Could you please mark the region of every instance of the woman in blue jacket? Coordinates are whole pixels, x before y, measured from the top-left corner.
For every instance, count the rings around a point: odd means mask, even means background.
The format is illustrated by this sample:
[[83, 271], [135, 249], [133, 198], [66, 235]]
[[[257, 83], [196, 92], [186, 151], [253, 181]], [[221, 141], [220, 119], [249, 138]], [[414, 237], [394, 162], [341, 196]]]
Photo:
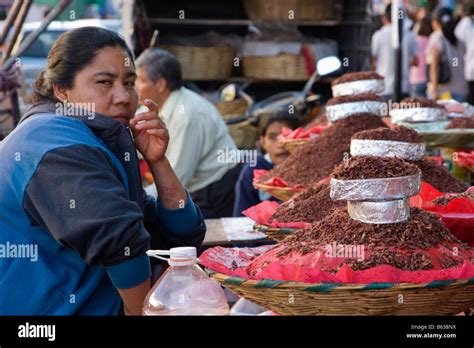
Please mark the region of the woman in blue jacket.
[[[0, 143], [0, 314], [15, 315], [116, 315], [122, 313], [139, 316], [146, 295], [150, 288], [150, 262], [145, 252], [151, 248], [164, 249], [177, 246], [199, 246], [205, 235], [205, 226], [200, 211], [176, 177], [165, 156], [169, 138], [166, 127], [157, 115], [157, 106], [150, 100], [144, 101], [150, 111], [134, 116], [139, 101], [134, 85], [136, 76], [132, 53], [120, 36], [110, 31], [94, 27], [84, 27], [67, 32], [59, 37], [50, 51], [47, 68], [38, 78], [36, 85], [36, 102], [22, 119], [18, 127]], [[158, 200], [145, 195], [141, 186], [136, 149], [141, 152], [153, 172], [158, 192]]]

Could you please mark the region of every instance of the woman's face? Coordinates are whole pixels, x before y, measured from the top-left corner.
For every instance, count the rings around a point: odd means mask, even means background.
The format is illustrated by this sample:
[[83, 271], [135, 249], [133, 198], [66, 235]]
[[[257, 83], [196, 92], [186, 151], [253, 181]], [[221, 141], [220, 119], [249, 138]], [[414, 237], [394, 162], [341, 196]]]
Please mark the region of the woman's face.
[[287, 158], [289, 154], [281, 145], [277, 139], [278, 136], [281, 132], [284, 126], [288, 127], [288, 125], [282, 122], [273, 122], [267, 128], [265, 136], [260, 136], [260, 142], [262, 147], [269, 155], [272, 161], [275, 165], [279, 164]]
[[99, 50], [92, 62], [79, 72], [75, 76], [73, 87], [65, 90], [61, 93], [56, 93], [56, 95], [62, 102], [77, 103], [89, 103], [86, 105], [93, 105], [93, 111], [112, 117], [123, 124], [128, 125], [128, 121], [133, 118], [137, 108], [138, 96], [135, 87], [136, 74], [132, 59], [129, 57], [124, 49], [120, 47], [107, 47]]

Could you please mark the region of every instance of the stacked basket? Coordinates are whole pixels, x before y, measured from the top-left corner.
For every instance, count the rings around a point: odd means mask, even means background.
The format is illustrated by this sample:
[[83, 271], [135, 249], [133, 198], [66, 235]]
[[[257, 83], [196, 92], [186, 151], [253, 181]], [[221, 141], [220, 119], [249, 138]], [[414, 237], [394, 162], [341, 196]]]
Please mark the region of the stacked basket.
[[234, 48], [225, 46], [219, 47], [182, 46], [180, 45], [166, 45], [160, 47], [175, 55], [182, 67], [183, 79], [188, 80], [224, 80], [230, 77], [233, 66], [233, 60], [235, 56], [235, 52]]

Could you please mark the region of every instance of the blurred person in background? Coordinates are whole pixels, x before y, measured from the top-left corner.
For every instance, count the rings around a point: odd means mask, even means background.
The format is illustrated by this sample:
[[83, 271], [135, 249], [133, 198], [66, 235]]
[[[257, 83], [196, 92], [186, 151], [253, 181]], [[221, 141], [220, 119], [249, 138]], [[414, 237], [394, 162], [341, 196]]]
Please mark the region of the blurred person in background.
[[[145, 50], [137, 60], [137, 90], [141, 99], [148, 98], [159, 104], [161, 117], [167, 126], [170, 134], [170, 143], [166, 155], [182, 184], [186, 186], [196, 203], [201, 209], [205, 218], [216, 218], [232, 216], [234, 199], [234, 187], [240, 172], [241, 164], [231, 159], [223, 161], [219, 159], [219, 151], [229, 151], [237, 155], [238, 149], [230, 135], [228, 129], [219, 112], [208, 100], [183, 86], [180, 62], [170, 53], [162, 49], [154, 48]], [[156, 191], [153, 187], [148, 193], [156, 196]]]
[[[386, 99], [393, 99], [395, 77], [394, 74], [394, 61], [392, 45], [391, 4], [387, 4], [383, 18], [384, 26], [373, 34], [371, 46], [372, 60], [372, 66], [375, 71], [384, 77], [385, 81], [385, 89], [381, 95]], [[409, 96], [409, 67], [417, 65], [417, 60], [418, 48], [415, 34], [404, 25], [402, 48], [402, 69], [401, 86], [402, 98]]]
[[415, 97], [426, 97], [427, 82], [426, 69], [426, 49], [428, 45], [429, 37], [432, 32], [430, 17], [426, 16], [418, 20], [414, 28], [416, 35], [416, 41], [418, 46], [417, 65], [410, 68], [410, 73], [409, 77], [410, 85], [410, 96]]
[[426, 61], [429, 65], [428, 78], [428, 94], [430, 98], [437, 99], [445, 93], [449, 92], [452, 98], [460, 102], [466, 101], [467, 95], [467, 84], [464, 75], [464, 62], [466, 51], [464, 43], [456, 38], [455, 33], [456, 22], [450, 9], [443, 7], [437, 7], [433, 13], [432, 18], [432, 24], [433, 32], [430, 36], [426, 53]]
[[474, 0], [466, 0], [463, 5], [463, 11], [465, 15], [456, 26], [455, 33], [458, 40], [466, 46], [466, 52], [464, 62], [464, 76], [468, 86], [468, 91], [467, 100], [469, 104], [474, 105]]
[[265, 192], [258, 190], [253, 187], [253, 177], [254, 169], [259, 169], [270, 170], [276, 165], [280, 164], [289, 156], [289, 152], [283, 148], [277, 139], [284, 127], [295, 129], [299, 127], [300, 123], [293, 115], [284, 114], [280, 114], [264, 118], [260, 121], [259, 130], [259, 146], [262, 154], [257, 156], [256, 166], [253, 167], [247, 164], [243, 167], [235, 188], [235, 197], [234, 211], [233, 215], [237, 217], [242, 216], [242, 211], [263, 201], [267, 200], [278, 201], [277, 199]]

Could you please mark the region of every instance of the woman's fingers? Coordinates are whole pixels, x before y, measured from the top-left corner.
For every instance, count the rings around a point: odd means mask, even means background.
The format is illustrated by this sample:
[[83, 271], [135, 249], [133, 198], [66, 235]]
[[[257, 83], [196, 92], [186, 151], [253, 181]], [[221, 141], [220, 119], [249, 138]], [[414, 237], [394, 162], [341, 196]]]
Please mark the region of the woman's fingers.
[[145, 129], [149, 127], [149, 125], [155, 125], [160, 127], [166, 129], [166, 124], [155, 114], [151, 114], [150, 112], [146, 112], [146, 113], [137, 114], [134, 118], [131, 119], [129, 123], [131, 127], [139, 130], [141, 129]]
[[144, 105], [148, 108], [150, 112], [154, 112], [156, 113], [159, 109], [158, 104], [151, 99], [143, 99], [145, 100], [140, 100], [139, 102]]
[[163, 139], [167, 139], [169, 136], [168, 132], [166, 130], [162, 129], [158, 129], [154, 128], [155, 129], [149, 129], [145, 132], [147, 132], [147, 134], [156, 136]]
[[164, 129], [166, 130], [164, 123], [159, 120], [155, 119], [156, 120], [144, 121], [143, 121], [135, 125], [134, 126], [135, 129], [140, 130], [144, 130], [156, 128], [157, 129]]
[[145, 112], [137, 114], [131, 119], [136, 122], [147, 120], [159, 119], [159, 117], [155, 112], [149, 111], [151, 112]]

